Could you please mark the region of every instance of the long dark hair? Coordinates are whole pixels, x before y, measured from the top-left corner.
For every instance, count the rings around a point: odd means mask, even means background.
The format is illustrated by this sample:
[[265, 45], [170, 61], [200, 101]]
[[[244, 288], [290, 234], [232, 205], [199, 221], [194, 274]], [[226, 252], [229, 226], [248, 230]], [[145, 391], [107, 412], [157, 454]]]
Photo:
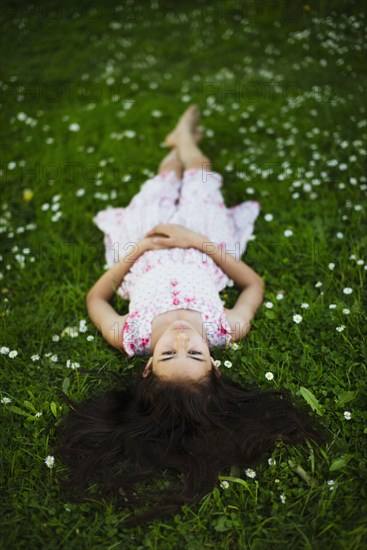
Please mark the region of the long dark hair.
[[67, 467], [67, 477], [60, 480], [65, 489], [79, 492], [93, 481], [100, 484], [102, 495], [117, 496], [117, 504], [142, 506], [157, 495], [137, 495], [133, 489], [136, 484], [149, 478], [162, 469], [173, 469], [183, 474], [183, 486], [171, 488], [163, 493], [153, 507], [142, 515], [128, 520], [123, 525], [129, 527], [179, 511], [183, 504], [197, 501], [215, 488], [220, 471], [229, 466], [254, 466], [265, 453], [272, 452], [279, 440], [287, 444], [298, 444], [309, 438], [318, 442], [325, 441], [325, 433], [308, 413], [294, 405], [288, 392], [284, 390], [260, 391], [256, 389], [246, 389], [239, 383], [224, 375], [218, 376], [214, 367], [202, 380], [181, 382], [164, 381], [151, 372], [147, 379], [135, 374], [129, 387], [121, 390], [111, 390], [78, 404], [65, 396], [72, 409], [63, 419], [58, 430], [58, 445], [55, 453]]

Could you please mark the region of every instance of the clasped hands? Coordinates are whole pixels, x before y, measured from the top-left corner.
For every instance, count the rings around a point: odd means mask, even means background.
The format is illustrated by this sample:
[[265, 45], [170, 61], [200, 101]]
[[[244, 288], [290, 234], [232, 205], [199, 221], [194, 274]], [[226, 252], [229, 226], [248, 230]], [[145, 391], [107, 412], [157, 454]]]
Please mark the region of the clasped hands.
[[209, 242], [208, 238], [179, 224], [159, 224], [146, 233], [146, 234], [139, 244], [142, 248], [142, 251], [152, 250], [177, 247], [182, 248], [196, 247], [200, 246], [202, 242]]

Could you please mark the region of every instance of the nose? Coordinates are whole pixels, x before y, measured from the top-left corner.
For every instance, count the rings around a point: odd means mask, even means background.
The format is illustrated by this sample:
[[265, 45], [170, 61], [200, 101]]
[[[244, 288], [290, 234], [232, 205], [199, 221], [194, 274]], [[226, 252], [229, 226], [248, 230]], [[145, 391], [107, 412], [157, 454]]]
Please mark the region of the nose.
[[177, 331], [177, 334], [175, 338], [176, 342], [176, 344], [179, 350], [182, 349], [186, 349], [187, 346], [190, 340], [190, 338], [186, 331], [182, 330], [183, 331]]

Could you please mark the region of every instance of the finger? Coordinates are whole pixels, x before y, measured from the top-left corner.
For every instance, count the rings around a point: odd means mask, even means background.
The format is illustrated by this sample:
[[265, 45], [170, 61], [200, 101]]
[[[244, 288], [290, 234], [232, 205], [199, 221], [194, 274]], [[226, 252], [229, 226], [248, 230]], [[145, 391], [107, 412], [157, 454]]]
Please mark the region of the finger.
[[152, 242], [158, 244], [167, 244], [169, 237], [159, 236], [161, 237], [153, 236], [152, 238]]
[[153, 237], [152, 240], [153, 243], [159, 246], [167, 247], [171, 246], [171, 239], [166, 237]]
[[158, 231], [162, 225], [163, 224], [159, 224], [155, 226], [148, 231], [147, 235], [150, 234], [158, 232]]
[[158, 224], [154, 229], [155, 233], [158, 233], [165, 234], [169, 235], [172, 225], [170, 224]]
[[155, 233], [156, 233], [156, 227], [153, 228], [146, 233], [145, 236], [148, 237]]
[[167, 225], [165, 224], [159, 224], [157, 225], [153, 228], [154, 232], [161, 232], [167, 228]]

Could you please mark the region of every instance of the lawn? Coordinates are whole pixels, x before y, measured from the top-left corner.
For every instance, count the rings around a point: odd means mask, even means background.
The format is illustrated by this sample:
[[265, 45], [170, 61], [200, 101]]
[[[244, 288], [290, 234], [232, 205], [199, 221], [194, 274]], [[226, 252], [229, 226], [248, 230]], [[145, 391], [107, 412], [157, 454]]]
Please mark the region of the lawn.
[[[2, 56], [1, 95], [1, 213], [0, 217], [1, 365], [0, 403], [1, 425], [1, 547], [9, 549], [232, 549], [361, 549], [366, 547], [366, 345], [365, 336], [366, 228], [366, 20], [367, 4], [356, 0], [177, 1], [159, 0], [48, 2], [5, 1], [1, 13]], [[62, 392], [78, 401], [116, 385], [116, 374], [124, 386], [134, 370], [143, 370], [144, 356], [131, 361], [106, 343], [86, 314], [85, 295], [105, 270], [103, 235], [91, 220], [100, 209], [127, 205], [144, 181], [154, 174], [165, 151], [160, 145], [182, 111], [193, 102], [200, 106], [204, 131], [202, 147], [224, 179], [223, 193], [228, 207], [253, 198], [262, 204], [254, 235], [242, 258], [266, 280], [265, 298], [247, 338], [234, 350], [215, 350], [214, 358], [221, 360], [226, 374], [244, 384], [289, 389], [296, 403], [314, 411], [330, 437], [320, 448], [310, 442], [300, 447], [280, 446], [255, 468], [256, 477], [246, 476], [246, 466], [234, 477], [229, 470], [222, 473], [214, 491], [172, 517], [128, 530], [120, 525], [138, 509], [117, 510], [114, 503], [90, 494], [84, 504], [71, 503], [61, 490], [57, 475], [65, 468], [53, 457], [56, 429], [68, 409], [61, 396]], [[166, 471], [150, 483], [157, 490], [167, 487], [173, 475]], [[238, 290], [230, 286], [220, 293], [228, 308], [234, 304]], [[128, 311], [128, 303], [116, 295], [111, 303], [123, 314]]]

